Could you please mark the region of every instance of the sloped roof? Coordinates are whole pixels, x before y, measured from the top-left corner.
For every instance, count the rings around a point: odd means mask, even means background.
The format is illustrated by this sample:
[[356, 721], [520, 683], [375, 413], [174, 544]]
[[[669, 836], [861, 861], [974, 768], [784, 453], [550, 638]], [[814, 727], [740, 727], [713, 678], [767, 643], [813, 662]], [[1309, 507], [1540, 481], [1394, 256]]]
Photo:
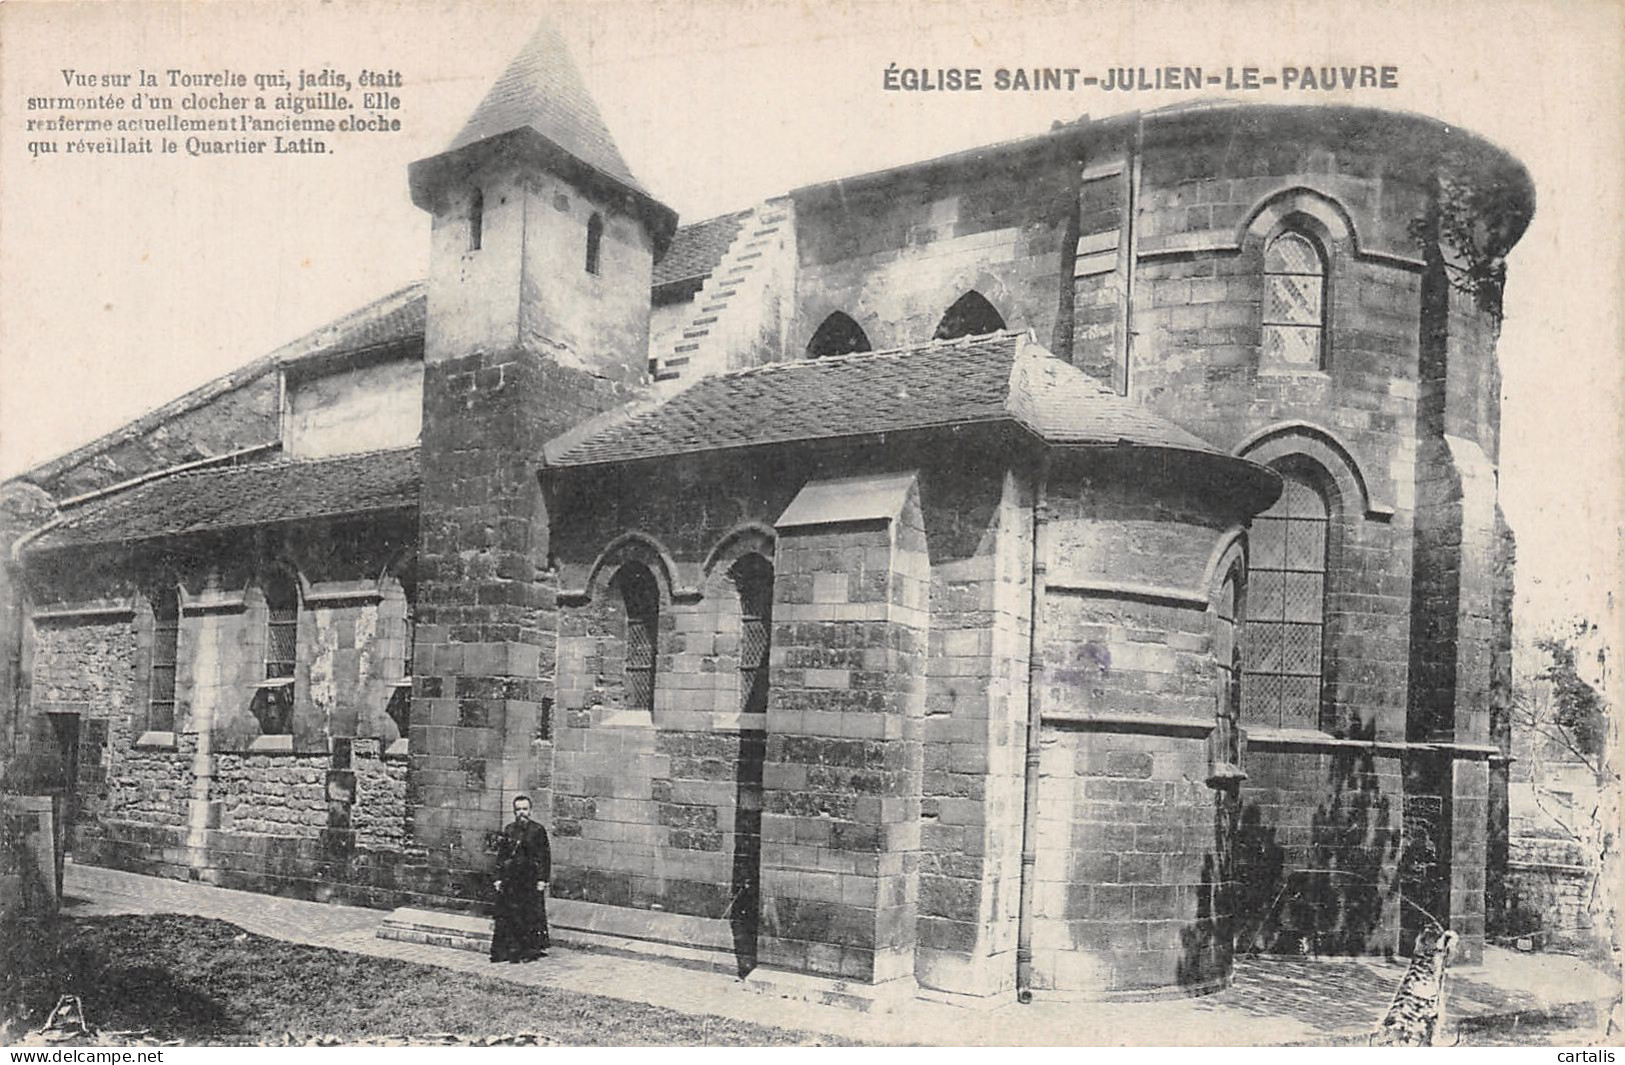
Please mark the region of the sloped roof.
[[448, 149], [453, 151], [471, 144], [520, 129], [530, 128], [592, 168], [633, 190], [648, 195], [627, 166], [581, 76], [557, 27], [544, 17], [529, 40], [492, 87]]
[[272, 357], [282, 364], [306, 358], [361, 350], [394, 343], [418, 340], [424, 336], [426, 320], [426, 282], [417, 281], [352, 311], [277, 349]]
[[1131, 445], [1222, 455], [1221, 451], [1180, 427], [1148, 411], [1053, 356], [1022, 332], [1005, 332], [877, 352], [773, 364], [700, 380], [653, 407], [631, 407], [586, 429], [561, 436], [546, 446], [547, 465], [564, 467], [626, 462], [671, 455], [982, 423], [1008, 423], [1022, 426], [1049, 443], [1063, 445]]
[[27, 545], [32, 550], [132, 541], [216, 530], [417, 507], [419, 472], [416, 448], [405, 448], [316, 460], [251, 464], [183, 472], [149, 481], [68, 512]]
[[720, 216], [680, 227], [666, 253], [654, 266], [652, 282], [653, 288], [685, 280], [704, 278], [711, 274], [737, 236], [750, 210]]

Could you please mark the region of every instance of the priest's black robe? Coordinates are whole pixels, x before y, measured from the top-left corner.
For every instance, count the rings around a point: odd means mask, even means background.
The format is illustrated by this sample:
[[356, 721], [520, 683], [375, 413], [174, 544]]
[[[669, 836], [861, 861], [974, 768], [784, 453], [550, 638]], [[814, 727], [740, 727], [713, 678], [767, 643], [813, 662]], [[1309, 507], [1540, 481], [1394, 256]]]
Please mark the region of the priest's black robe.
[[545, 897], [536, 884], [550, 880], [550, 847], [546, 830], [534, 821], [516, 819], [505, 827], [498, 841], [495, 878], [499, 881], [494, 912], [494, 925], [491, 954], [491, 961], [524, 961], [538, 957], [550, 944], [545, 908]]

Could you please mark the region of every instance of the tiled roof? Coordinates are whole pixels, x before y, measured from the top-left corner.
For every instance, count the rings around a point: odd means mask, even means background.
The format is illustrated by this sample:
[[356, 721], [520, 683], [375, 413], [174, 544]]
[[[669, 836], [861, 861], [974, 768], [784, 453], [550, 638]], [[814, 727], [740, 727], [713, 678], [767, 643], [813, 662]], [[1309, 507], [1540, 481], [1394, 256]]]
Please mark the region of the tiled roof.
[[426, 282], [417, 281], [361, 307], [283, 346], [273, 353], [272, 358], [283, 363], [311, 357], [359, 350], [391, 343], [419, 340], [424, 336], [426, 317]]
[[498, 79], [449, 148], [453, 151], [475, 142], [523, 128], [531, 128], [574, 157], [630, 189], [647, 195], [624, 161], [557, 28], [545, 17], [528, 42]]
[[652, 285], [656, 287], [684, 280], [706, 277], [713, 271], [737, 236], [740, 228], [750, 211], [741, 211], [684, 226], [678, 229], [666, 254], [654, 267]]
[[1047, 441], [1059, 445], [1122, 444], [1220, 454], [1212, 445], [1122, 397], [1048, 352], [1021, 332], [1008, 332], [880, 352], [780, 363], [703, 379], [656, 406], [630, 409], [585, 432], [573, 432], [548, 443], [546, 458], [549, 466], [578, 466], [631, 461], [668, 455], [980, 423], [1004, 422], [1021, 425]]
[[248, 526], [417, 507], [419, 478], [416, 448], [406, 448], [309, 461], [285, 461], [198, 470], [155, 479], [66, 512], [63, 519], [28, 544], [30, 550], [131, 541]]

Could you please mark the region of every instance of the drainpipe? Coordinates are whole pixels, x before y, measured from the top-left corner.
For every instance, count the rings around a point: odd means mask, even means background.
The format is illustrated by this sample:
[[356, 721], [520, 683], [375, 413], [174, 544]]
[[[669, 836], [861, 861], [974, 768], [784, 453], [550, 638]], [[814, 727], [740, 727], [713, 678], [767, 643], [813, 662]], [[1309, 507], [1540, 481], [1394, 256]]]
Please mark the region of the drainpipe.
[[1048, 522], [1047, 491], [1050, 469], [1050, 457], [1046, 448], [1039, 462], [1033, 492], [1032, 544], [1027, 711], [1027, 727], [1022, 814], [1022, 842], [1019, 895], [1016, 986], [1018, 1003], [1027, 1004], [1032, 1001], [1032, 974], [1033, 898], [1035, 887], [1040, 751], [1042, 733], [1040, 687], [1042, 676], [1040, 622], [1046, 591], [1045, 528]]
[[1134, 306], [1138, 248], [1138, 229], [1136, 222], [1141, 189], [1144, 121], [1143, 116], [1137, 115], [1127, 171], [1127, 183], [1123, 238], [1125, 263], [1122, 325], [1123, 331], [1123, 396], [1131, 396], [1131, 381], [1135, 347], [1135, 323]]

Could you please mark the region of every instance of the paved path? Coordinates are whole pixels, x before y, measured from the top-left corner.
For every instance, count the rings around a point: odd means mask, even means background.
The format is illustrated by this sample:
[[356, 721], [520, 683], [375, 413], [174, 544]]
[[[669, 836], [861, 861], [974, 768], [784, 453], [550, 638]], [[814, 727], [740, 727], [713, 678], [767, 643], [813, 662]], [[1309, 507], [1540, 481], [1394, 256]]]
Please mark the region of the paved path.
[[[778, 1027], [803, 1029], [872, 1042], [959, 1045], [1270, 1045], [1346, 1041], [1376, 1027], [1404, 968], [1380, 961], [1249, 958], [1238, 960], [1234, 985], [1224, 992], [1199, 998], [1145, 1003], [1080, 1004], [1042, 1001], [981, 1011], [917, 1001], [889, 1014], [868, 1014], [763, 995], [725, 974], [674, 967], [670, 963], [555, 947], [547, 960], [523, 965], [493, 965], [474, 952], [376, 938], [384, 911], [287, 899], [71, 864], [66, 875], [67, 912], [76, 916], [127, 913], [184, 913], [224, 920], [265, 936], [368, 955], [405, 960], [537, 986], [547, 986]], [[1490, 947], [1484, 966], [1451, 970], [1448, 1006], [1451, 1018], [1540, 1012], [1611, 996], [1607, 977], [1566, 956], [1518, 954]]]

